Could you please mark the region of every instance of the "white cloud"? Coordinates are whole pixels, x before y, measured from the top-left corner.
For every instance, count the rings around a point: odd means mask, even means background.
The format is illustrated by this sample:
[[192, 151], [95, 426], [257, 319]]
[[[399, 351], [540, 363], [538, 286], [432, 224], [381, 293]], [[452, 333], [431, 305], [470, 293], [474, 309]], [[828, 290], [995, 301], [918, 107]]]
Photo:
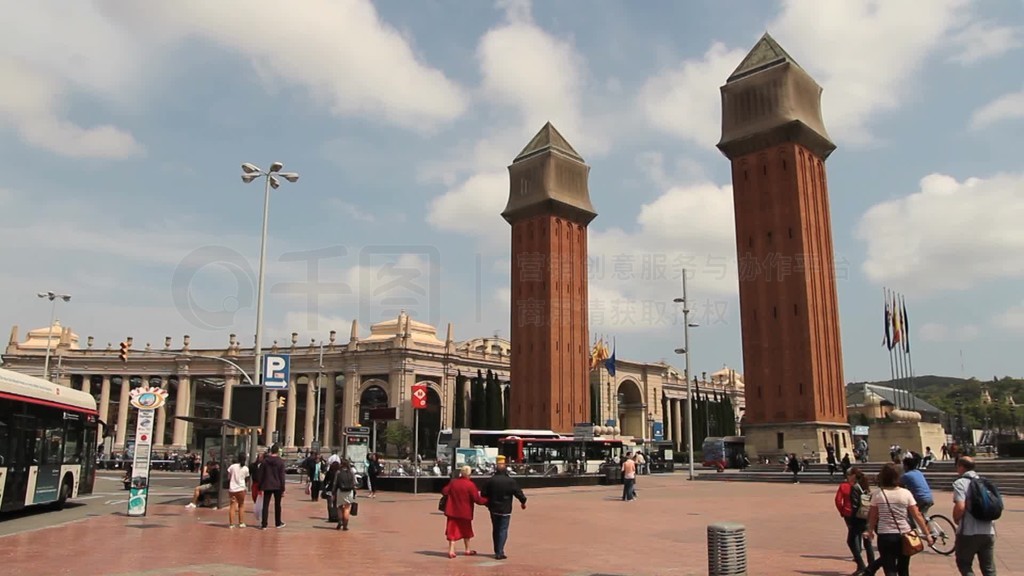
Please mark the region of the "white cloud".
[[173, 4], [147, 3], [132, 6], [133, 16], [144, 16], [179, 41], [193, 37], [205, 39], [238, 53], [249, 60], [254, 70], [270, 84], [283, 81], [303, 87], [338, 116], [372, 115], [406, 128], [425, 129], [460, 116], [466, 107], [467, 99], [462, 90], [441, 71], [424, 63], [407, 38], [383, 21], [370, 0], [349, 0], [344, 2], [312, 0], [280, 9], [280, 4], [271, 0], [225, 0], [214, 3], [198, 0], [184, 0]]
[[980, 129], [999, 122], [1010, 120], [1024, 120], [1024, 88], [1020, 91], [1006, 94], [992, 101], [973, 112], [970, 123], [972, 129]]
[[986, 179], [970, 178], [961, 182], [948, 175], [932, 174], [921, 179], [919, 191], [905, 197], [876, 204], [861, 217], [856, 233], [858, 238], [867, 243], [867, 257], [862, 269], [871, 281], [910, 284], [922, 292], [966, 289], [995, 278], [1015, 278], [1024, 276], [1024, 229], [1019, 225], [1024, 219], [1024, 174], [999, 174]]
[[427, 221], [437, 228], [476, 237], [487, 243], [489, 248], [499, 247], [507, 244], [510, 236], [510, 227], [500, 216], [508, 198], [509, 188], [508, 172], [503, 171], [483, 172], [475, 174], [443, 195], [434, 198], [430, 204]]
[[1024, 46], [1024, 28], [999, 25], [998, 21], [988, 20], [972, 22], [955, 35], [953, 39], [958, 48], [957, 52], [951, 56], [949, 60], [965, 65], [969, 65], [981, 60], [998, 56], [1010, 51]]
[[341, 316], [300, 311], [287, 311], [280, 323], [267, 332], [269, 336], [267, 344], [271, 344], [273, 339], [278, 339], [278, 346], [291, 346], [291, 332], [298, 333], [297, 347], [308, 347], [312, 338], [317, 342], [323, 341], [325, 346], [329, 343], [330, 331], [333, 330], [337, 331], [335, 344], [348, 343], [352, 320]]
[[372, 223], [376, 221], [376, 217], [371, 213], [364, 211], [354, 204], [337, 198], [328, 199], [327, 206], [328, 208], [339, 213], [343, 218], [361, 222]]
[[992, 321], [997, 326], [1010, 331], [1024, 333], [1024, 303], [1013, 306], [1001, 313], [993, 317]]
[[[925, 12], [913, 1], [883, 1], [848, 2], [837, 0], [814, 2], [786, 0], [780, 13], [768, 26], [769, 31], [785, 50], [823, 86], [823, 112], [826, 126], [834, 139], [861, 144], [870, 143], [869, 125], [876, 113], [895, 110], [910, 94], [911, 80], [931, 52], [943, 46], [946, 35], [965, 19], [966, 0], [935, 0]], [[652, 126], [705, 147], [718, 141], [721, 113], [719, 88], [755, 43], [752, 37], [749, 45], [731, 49], [716, 41], [702, 57], [684, 60], [678, 67], [664, 71], [649, 80], [640, 94], [639, 102]]]
[[972, 324], [960, 326], [955, 326], [939, 323], [925, 323], [918, 330], [918, 334], [923, 341], [932, 342], [965, 342], [974, 340], [980, 335], [981, 331], [980, 327]]

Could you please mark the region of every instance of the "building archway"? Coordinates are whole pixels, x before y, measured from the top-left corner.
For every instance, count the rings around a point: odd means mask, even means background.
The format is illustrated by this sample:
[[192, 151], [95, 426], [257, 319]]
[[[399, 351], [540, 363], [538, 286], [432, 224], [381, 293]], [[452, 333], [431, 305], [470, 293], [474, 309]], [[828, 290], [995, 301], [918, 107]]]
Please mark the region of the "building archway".
[[372, 431], [371, 442], [376, 442], [369, 447], [373, 452], [378, 452], [380, 447], [384, 446], [383, 435], [388, 423], [380, 421], [371, 421], [369, 411], [374, 409], [389, 407], [389, 397], [384, 387], [379, 383], [374, 382], [365, 388], [359, 396], [359, 423], [364, 426], [370, 427]]
[[618, 417], [620, 424], [621, 434], [625, 436], [631, 436], [635, 438], [645, 438], [644, 423], [644, 414], [645, 406], [643, 402], [643, 396], [639, 385], [631, 380], [624, 380], [617, 387]]
[[426, 459], [436, 459], [437, 438], [442, 426], [441, 412], [442, 406], [441, 396], [430, 382], [420, 382], [416, 384], [427, 385], [427, 403], [426, 408], [418, 410], [419, 414], [419, 453]]

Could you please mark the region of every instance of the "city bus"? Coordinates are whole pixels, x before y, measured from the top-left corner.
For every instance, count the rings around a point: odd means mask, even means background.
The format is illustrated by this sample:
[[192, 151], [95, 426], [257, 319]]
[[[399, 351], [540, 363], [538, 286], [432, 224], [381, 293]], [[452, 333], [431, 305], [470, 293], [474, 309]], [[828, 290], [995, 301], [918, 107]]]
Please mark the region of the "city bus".
[[549, 438], [524, 438], [511, 436], [499, 441], [499, 453], [504, 456], [510, 464], [516, 464], [515, 468], [527, 468], [527, 473], [558, 474], [566, 472], [590, 474], [599, 473], [603, 465], [610, 462], [618, 462], [624, 451], [623, 441], [610, 439], [577, 440], [571, 437]]
[[743, 468], [745, 455], [745, 436], [729, 436], [725, 437], [706, 437], [702, 445], [703, 466], [721, 469], [730, 468]]
[[[488, 449], [492, 456], [496, 456], [500, 440], [510, 436], [525, 438], [561, 438], [562, 436], [550, 430], [508, 429], [510, 430], [470, 430], [470, 446], [460, 446], [464, 448], [476, 447]], [[449, 455], [453, 438], [453, 429], [443, 429], [438, 432], [437, 445], [437, 459], [442, 459], [444, 455]]]
[[92, 493], [96, 467], [96, 446], [98, 418], [96, 401], [90, 394], [34, 377], [0, 368], [0, 513], [48, 503], [61, 510], [68, 500]]

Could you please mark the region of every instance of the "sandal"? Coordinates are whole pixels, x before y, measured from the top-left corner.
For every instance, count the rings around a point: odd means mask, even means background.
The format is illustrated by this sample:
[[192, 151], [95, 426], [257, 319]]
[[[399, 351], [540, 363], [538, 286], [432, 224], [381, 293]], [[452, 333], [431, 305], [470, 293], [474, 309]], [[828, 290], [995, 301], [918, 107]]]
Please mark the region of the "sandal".
[[453, 559], [456, 558], [456, 553], [452, 552], [448, 554], [449, 559]]
[[477, 555], [477, 551], [473, 550], [468, 550], [470, 551], [466, 551], [465, 554], [467, 556], [472, 556]]

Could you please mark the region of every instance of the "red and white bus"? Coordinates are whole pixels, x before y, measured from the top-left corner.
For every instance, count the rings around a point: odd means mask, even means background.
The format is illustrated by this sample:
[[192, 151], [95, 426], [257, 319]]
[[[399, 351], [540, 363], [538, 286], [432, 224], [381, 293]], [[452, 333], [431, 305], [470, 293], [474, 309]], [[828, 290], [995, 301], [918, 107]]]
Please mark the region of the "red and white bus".
[[95, 478], [97, 429], [98, 419], [96, 401], [90, 394], [34, 377], [0, 368], [0, 511], [5, 512], [42, 504], [51, 504], [60, 510], [69, 499], [92, 493]]
[[556, 474], [567, 472], [594, 474], [600, 472], [601, 466], [607, 462], [617, 462], [626, 448], [620, 439], [597, 439], [582, 441], [570, 437], [550, 438], [525, 438], [512, 436], [499, 440], [499, 453], [505, 457], [509, 463], [530, 468], [528, 473]]

